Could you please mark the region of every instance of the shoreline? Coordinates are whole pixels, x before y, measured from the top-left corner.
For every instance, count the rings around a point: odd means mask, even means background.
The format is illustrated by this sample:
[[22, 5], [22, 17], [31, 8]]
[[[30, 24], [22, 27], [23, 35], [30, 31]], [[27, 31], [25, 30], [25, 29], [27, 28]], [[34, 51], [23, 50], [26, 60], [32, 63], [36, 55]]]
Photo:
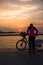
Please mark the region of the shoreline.
[[[15, 52], [26, 51], [24, 52], [28, 51], [28, 49], [20, 50], [18, 50], [14, 48], [0, 48], [0, 52]], [[43, 49], [39, 50], [35, 50], [35, 52], [43, 52]]]

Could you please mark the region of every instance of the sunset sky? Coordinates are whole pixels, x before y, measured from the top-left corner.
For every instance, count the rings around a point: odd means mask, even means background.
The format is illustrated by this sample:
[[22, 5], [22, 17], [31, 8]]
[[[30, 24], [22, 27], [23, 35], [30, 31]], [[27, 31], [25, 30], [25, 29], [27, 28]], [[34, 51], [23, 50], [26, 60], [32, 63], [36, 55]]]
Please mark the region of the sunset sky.
[[26, 27], [28, 27], [30, 23], [33, 23], [38, 29], [39, 27], [39, 31], [42, 32], [43, 32], [42, 30], [43, 28], [43, 0], [0, 0], [0, 30], [5, 31], [22, 31], [26, 29], [28, 28]]

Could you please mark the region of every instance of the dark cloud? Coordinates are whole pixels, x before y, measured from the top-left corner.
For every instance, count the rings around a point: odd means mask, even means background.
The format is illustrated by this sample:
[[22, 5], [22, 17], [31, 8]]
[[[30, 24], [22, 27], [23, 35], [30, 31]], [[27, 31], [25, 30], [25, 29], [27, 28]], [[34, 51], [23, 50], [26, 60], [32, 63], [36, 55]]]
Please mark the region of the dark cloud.
[[43, 0], [39, 0], [42, 1], [43, 1]]
[[7, 2], [7, 0], [0, 0], [0, 4], [1, 3]]
[[37, 0], [27, 1], [23, 0], [25, 1], [21, 0], [23, 1], [17, 0], [0, 0], [0, 4], [5, 3], [10, 3], [14, 4], [18, 4], [22, 5], [20, 4], [24, 5], [29, 4], [35, 4], [33, 5], [37, 4], [37, 5], [41, 3], [40, 1], [43, 1], [43, 0]]

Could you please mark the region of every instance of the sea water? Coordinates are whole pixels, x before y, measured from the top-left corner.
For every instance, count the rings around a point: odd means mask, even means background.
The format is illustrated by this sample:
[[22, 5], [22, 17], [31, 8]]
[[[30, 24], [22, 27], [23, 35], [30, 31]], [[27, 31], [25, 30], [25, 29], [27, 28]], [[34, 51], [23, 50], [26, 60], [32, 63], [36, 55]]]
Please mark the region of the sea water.
[[[0, 36], [0, 48], [15, 48], [16, 50], [16, 45], [17, 41], [21, 39], [23, 37], [19, 36]], [[43, 41], [43, 36], [37, 36], [36, 39], [42, 39]]]

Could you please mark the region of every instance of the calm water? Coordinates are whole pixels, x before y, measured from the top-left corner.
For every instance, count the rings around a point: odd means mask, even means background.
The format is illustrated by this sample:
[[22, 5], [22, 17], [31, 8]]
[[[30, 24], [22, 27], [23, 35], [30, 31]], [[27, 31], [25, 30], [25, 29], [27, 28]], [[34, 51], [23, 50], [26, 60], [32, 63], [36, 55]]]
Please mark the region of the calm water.
[[0, 36], [0, 48], [15, 48], [16, 42], [22, 37], [18, 36]]
[[[21, 36], [0, 36], [0, 48], [16, 48], [16, 46], [15, 46], [17, 41], [21, 39]], [[37, 36], [36, 39], [43, 39], [43, 36]]]

